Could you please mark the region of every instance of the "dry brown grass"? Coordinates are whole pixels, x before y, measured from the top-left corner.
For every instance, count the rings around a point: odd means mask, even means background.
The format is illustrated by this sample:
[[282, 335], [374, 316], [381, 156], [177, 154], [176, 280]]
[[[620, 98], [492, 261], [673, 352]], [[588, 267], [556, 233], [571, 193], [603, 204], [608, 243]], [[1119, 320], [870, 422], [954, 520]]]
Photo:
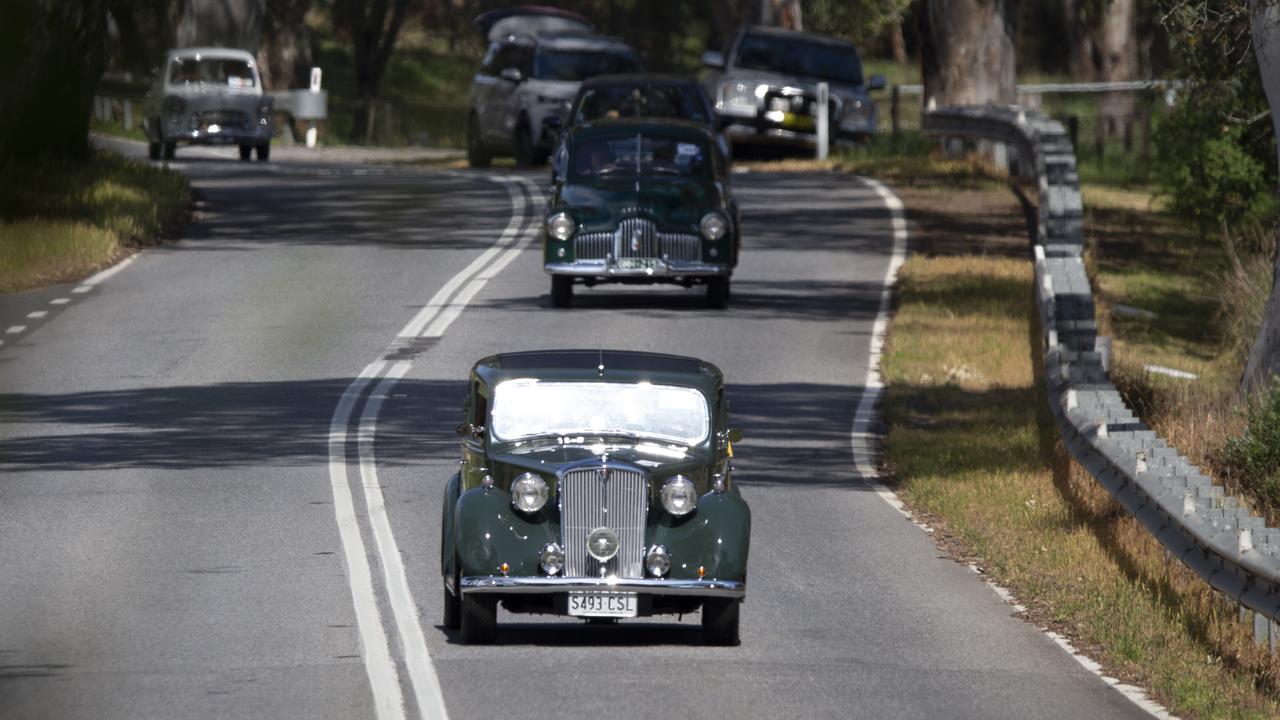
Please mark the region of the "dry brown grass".
[[[1064, 632], [1115, 676], [1149, 688], [1153, 696], [1184, 717], [1273, 717], [1280, 713], [1277, 665], [1270, 653], [1252, 644], [1251, 629], [1237, 621], [1235, 608], [1179, 563], [1167, 561], [1164, 549], [1087, 474], [1072, 462], [1059, 440], [1038, 373], [1041, 343], [1032, 298], [1032, 270], [1026, 256], [1025, 226], [1016, 221], [1021, 212], [1011, 195], [992, 191], [984, 200], [957, 208], [945, 188], [918, 188], [903, 194], [913, 226], [920, 217], [943, 224], [949, 211], [984, 255], [969, 254], [939, 233], [916, 234], [916, 253], [903, 267], [884, 370], [888, 385], [883, 409], [887, 423], [886, 462], [906, 502], [938, 528], [942, 544], [958, 557], [973, 560], [1020, 598], [1032, 622]], [[981, 215], [993, 218], [983, 233]]]

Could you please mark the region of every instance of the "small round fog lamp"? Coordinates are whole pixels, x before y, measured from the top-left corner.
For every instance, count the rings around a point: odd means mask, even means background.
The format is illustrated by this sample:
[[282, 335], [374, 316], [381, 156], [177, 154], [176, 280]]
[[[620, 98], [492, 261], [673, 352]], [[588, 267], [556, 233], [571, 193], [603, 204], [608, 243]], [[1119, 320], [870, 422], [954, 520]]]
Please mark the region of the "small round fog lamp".
[[650, 574], [656, 577], [663, 577], [668, 573], [671, 563], [669, 554], [664, 545], [654, 545], [649, 550], [645, 557], [646, 567]]
[[557, 575], [564, 569], [565, 557], [563, 549], [557, 543], [548, 543], [543, 548], [541, 554], [540, 561], [542, 569], [549, 575], [553, 576]]

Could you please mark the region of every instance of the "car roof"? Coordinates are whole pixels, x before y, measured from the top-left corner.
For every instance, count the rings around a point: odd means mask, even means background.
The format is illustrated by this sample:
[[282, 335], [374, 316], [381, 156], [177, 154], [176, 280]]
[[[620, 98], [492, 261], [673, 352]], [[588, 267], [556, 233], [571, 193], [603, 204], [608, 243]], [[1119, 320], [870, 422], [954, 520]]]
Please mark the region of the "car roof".
[[507, 379], [531, 378], [566, 381], [647, 382], [693, 386], [711, 395], [722, 386], [723, 377], [719, 368], [712, 364], [692, 357], [637, 351], [576, 349], [563, 349], [501, 353], [483, 358], [476, 363], [474, 370], [491, 387]]
[[552, 7], [531, 5], [492, 10], [478, 15], [473, 22], [489, 41], [499, 40], [512, 34], [528, 35], [532, 36], [574, 28], [587, 32], [594, 32], [595, 26], [588, 18], [570, 11]]
[[791, 30], [773, 26], [766, 26], [752, 25], [743, 29], [743, 34], [751, 34], [799, 40], [841, 47], [856, 47], [850, 41], [829, 35]]
[[[619, 38], [585, 33], [549, 33], [530, 39], [537, 45], [554, 49], [596, 51], [625, 51], [635, 53], [634, 49]], [[524, 39], [517, 36], [517, 40]]]
[[714, 137], [706, 124], [678, 118], [660, 117], [622, 117], [614, 119], [599, 119], [573, 126], [570, 130], [570, 138], [575, 139], [586, 136], [615, 134], [620, 131], [640, 131], [655, 135], [665, 135], [679, 137], [689, 137], [695, 135], [701, 140], [714, 143]]
[[633, 73], [619, 74], [593, 76], [583, 81], [582, 89], [605, 85], [636, 85], [640, 84], [667, 85], [689, 85], [695, 87], [700, 87], [696, 80], [690, 77], [672, 74]]
[[252, 65], [256, 64], [253, 54], [241, 49], [214, 47], [188, 47], [186, 48], [177, 48], [169, 50], [168, 55], [169, 59], [193, 57], [206, 57], [220, 59], [233, 59], [246, 61]]

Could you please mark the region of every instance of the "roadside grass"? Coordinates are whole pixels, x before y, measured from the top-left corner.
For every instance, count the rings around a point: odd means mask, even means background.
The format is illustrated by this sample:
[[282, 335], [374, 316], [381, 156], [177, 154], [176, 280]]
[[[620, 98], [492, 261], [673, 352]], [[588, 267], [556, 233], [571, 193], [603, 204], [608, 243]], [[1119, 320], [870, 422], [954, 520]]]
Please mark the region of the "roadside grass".
[[1156, 698], [1184, 717], [1274, 717], [1280, 710], [1275, 694], [1276, 668], [1269, 653], [1253, 646], [1249, 630], [1236, 622], [1234, 609], [1179, 564], [1166, 562], [1159, 544], [1069, 458], [1059, 441], [1037, 372], [1041, 342], [1033, 301], [1033, 268], [1026, 258], [916, 254], [905, 263], [899, 275], [896, 310], [884, 364], [887, 387], [882, 408], [887, 429], [885, 463], [905, 501], [936, 530], [940, 541], [962, 562], [974, 562], [1026, 604], [1030, 621], [1069, 635], [1080, 648], [1104, 664], [1109, 674], [1150, 688]]
[[136, 247], [152, 244], [185, 218], [190, 198], [190, 187], [185, 178], [177, 172], [131, 161], [113, 153], [97, 150], [85, 164], [40, 163], [35, 165], [8, 164], [0, 173], [0, 292], [11, 292], [80, 278], [115, 261]]

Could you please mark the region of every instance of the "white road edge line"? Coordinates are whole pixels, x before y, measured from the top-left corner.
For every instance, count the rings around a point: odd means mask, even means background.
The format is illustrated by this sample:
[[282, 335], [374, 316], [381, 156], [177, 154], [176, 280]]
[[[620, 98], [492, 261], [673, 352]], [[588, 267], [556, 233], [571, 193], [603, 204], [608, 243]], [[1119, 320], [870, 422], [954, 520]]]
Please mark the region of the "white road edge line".
[[[401, 720], [407, 716], [398, 671], [389, 652], [389, 639], [378, 612], [366, 550], [354, 512], [348, 480], [346, 444], [353, 408], [372, 380], [387, 367], [396, 341], [420, 336], [439, 337], [494, 273], [493, 268], [502, 269], [527, 243], [537, 222], [530, 223], [530, 232], [517, 242], [536, 193], [534, 184], [521, 178], [489, 176], [490, 181], [501, 182], [509, 191], [513, 215], [497, 242], [455, 275], [420, 309], [382, 354], [382, 358], [366, 367], [345, 391], [332, 419], [329, 449], [330, 476], [358, 622], [379, 720]], [[382, 564], [388, 602], [392, 610], [418, 710], [425, 718], [448, 718], [442, 692], [430, 656], [399, 551], [386, 514], [385, 500], [378, 480], [374, 452], [377, 419], [382, 403], [396, 382], [411, 370], [412, 362], [398, 362], [377, 385], [365, 405], [356, 432], [359, 469], [376, 550]], [[479, 272], [484, 278], [473, 282], [450, 302], [450, 295]], [[344, 513], [351, 517], [350, 527], [344, 527]], [[498, 255], [492, 266], [485, 266]], [[337, 507], [346, 503], [341, 513]]]
[[82, 282], [81, 286], [93, 287], [108, 279], [123, 270], [130, 265], [136, 260], [137, 255], [132, 255], [119, 263], [109, 268], [103, 270], [93, 275]]
[[[891, 307], [892, 291], [906, 254], [907, 226], [904, 207], [900, 199], [884, 184], [870, 178], [858, 178], [882, 198], [892, 217], [893, 245], [892, 256], [884, 277], [878, 312], [871, 335], [864, 389], [856, 410], [851, 437], [855, 469], [860, 478], [873, 489], [876, 495], [927, 533], [933, 533], [932, 529], [916, 520], [896, 493], [880, 482], [875, 462], [875, 446], [878, 439], [872, 429], [876, 420], [878, 402], [884, 388], [879, 370]], [[1041, 632], [1052, 640], [1079, 664], [1143, 711], [1160, 720], [1177, 720], [1168, 710], [1151, 699], [1142, 688], [1125, 684], [1104, 674], [1099, 664], [1076, 650], [1067, 639], [1054, 632], [1041, 628]], [[986, 584], [996, 596], [1019, 612], [1025, 611], [1011, 592], [984, 577]], [[971, 566], [974, 571], [981, 574], [979, 567]]]
[[335, 515], [343, 547], [348, 583], [351, 588], [361, 644], [361, 650], [374, 699], [377, 720], [402, 720], [404, 716], [404, 703], [397, 671], [382, 624], [373, 587], [372, 577], [347, 476], [346, 442], [348, 425], [356, 403], [366, 387], [386, 366], [385, 361], [368, 365], [343, 393], [332, 417], [329, 436], [329, 472]]

